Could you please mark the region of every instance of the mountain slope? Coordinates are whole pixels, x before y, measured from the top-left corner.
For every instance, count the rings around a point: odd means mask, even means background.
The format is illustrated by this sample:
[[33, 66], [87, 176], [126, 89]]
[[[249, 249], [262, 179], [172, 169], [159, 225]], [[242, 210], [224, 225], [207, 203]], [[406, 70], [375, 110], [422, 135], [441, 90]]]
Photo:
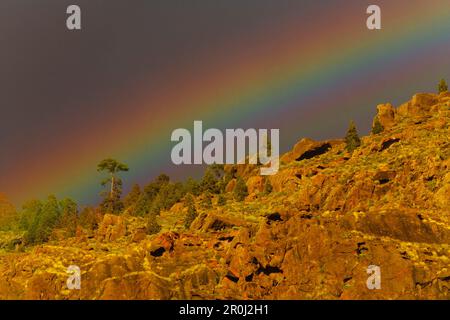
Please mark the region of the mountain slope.
[[[199, 215], [188, 230], [184, 230], [183, 220], [187, 210], [181, 202], [160, 214], [159, 221], [164, 228], [158, 235], [148, 236], [145, 232], [145, 221], [138, 217], [106, 215], [94, 236], [79, 232], [77, 237], [37, 246], [25, 253], [9, 253], [0, 256], [0, 298], [65, 299], [343, 299], [450, 299], [450, 94], [418, 94], [397, 109], [386, 103], [378, 106], [378, 118], [385, 130], [379, 134], [362, 137], [362, 146], [349, 154], [342, 139], [319, 142], [304, 138], [289, 152], [282, 157], [280, 172], [269, 178], [274, 190], [269, 194], [262, 193], [264, 184], [257, 167], [246, 165], [237, 167], [238, 174], [245, 178], [250, 194], [244, 202], [229, 201], [223, 206], [214, 205], [210, 210], [198, 206]], [[66, 289], [67, 269], [72, 264], [81, 268], [81, 290]], [[371, 264], [381, 268], [381, 290], [371, 290], [367, 288], [368, 268]], [[233, 181], [226, 188], [233, 191]]]

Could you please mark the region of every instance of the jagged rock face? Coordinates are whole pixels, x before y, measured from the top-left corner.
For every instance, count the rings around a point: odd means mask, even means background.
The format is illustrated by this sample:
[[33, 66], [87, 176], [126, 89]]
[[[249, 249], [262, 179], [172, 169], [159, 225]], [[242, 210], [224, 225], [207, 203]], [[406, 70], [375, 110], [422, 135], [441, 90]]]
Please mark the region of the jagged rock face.
[[377, 117], [384, 129], [388, 129], [394, 125], [395, 123], [395, 110], [392, 104], [388, 103], [386, 104], [381, 104], [377, 106]]
[[[150, 236], [145, 234], [145, 220], [137, 217], [106, 215], [94, 236], [88, 237], [80, 230], [75, 237], [38, 246], [25, 253], [9, 253], [0, 255], [0, 298], [7, 299], [277, 299], [450, 299], [450, 121], [449, 94], [429, 95], [420, 94], [402, 106], [401, 111], [389, 105], [378, 106], [378, 115], [385, 129], [382, 133], [363, 138], [361, 147], [350, 154], [345, 151], [342, 142], [317, 142], [307, 139], [301, 141], [286, 155], [278, 173], [269, 177], [274, 191], [268, 195], [261, 193], [262, 180], [253, 166], [244, 166], [236, 171], [244, 175], [252, 195], [243, 202], [234, 202], [230, 196], [227, 204], [219, 208], [202, 209], [198, 205], [198, 215], [188, 231], [183, 228], [183, 220], [187, 211], [181, 203], [160, 214], [159, 221], [163, 227], [161, 234]], [[66, 271], [71, 264], [81, 268], [81, 290], [68, 290], [66, 284], [68, 275]], [[369, 266], [379, 266], [381, 274], [381, 290], [367, 288]], [[232, 193], [232, 181], [226, 189]]]
[[439, 103], [439, 96], [434, 94], [428, 94], [425, 93], [421, 94], [417, 94], [413, 96], [412, 100], [402, 105], [398, 109], [398, 114], [402, 116], [410, 117], [426, 115], [431, 109], [434, 106]]
[[126, 221], [123, 217], [111, 214], [105, 214], [102, 221], [99, 226], [97, 233], [97, 238], [107, 241], [114, 241], [126, 235], [127, 234]]
[[315, 141], [311, 139], [307, 138], [303, 138], [296, 144], [292, 150], [281, 157], [281, 162], [287, 163], [293, 161], [299, 161], [312, 158], [328, 152], [332, 147], [334, 145], [342, 143], [342, 141], [338, 140], [333, 140], [321, 142]]

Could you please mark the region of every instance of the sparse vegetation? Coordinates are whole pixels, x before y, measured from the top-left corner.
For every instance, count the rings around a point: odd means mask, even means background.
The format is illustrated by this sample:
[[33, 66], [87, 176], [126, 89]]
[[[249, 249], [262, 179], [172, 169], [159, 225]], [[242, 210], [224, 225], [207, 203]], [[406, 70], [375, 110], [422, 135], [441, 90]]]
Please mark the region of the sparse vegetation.
[[161, 226], [158, 224], [157, 219], [157, 215], [153, 213], [152, 213], [148, 215], [147, 222], [147, 226], [146, 231], [147, 229], [147, 234], [151, 235], [159, 233], [161, 230]]
[[[379, 261], [402, 261], [393, 266], [409, 297], [448, 298], [448, 291], [438, 292], [443, 283], [442, 266], [448, 265], [447, 245], [443, 243], [448, 237], [448, 183], [444, 163], [448, 156], [446, 145], [448, 136], [446, 95], [415, 97], [435, 106], [436, 113], [420, 121], [407, 115], [393, 119], [388, 134], [378, 135], [383, 129], [379, 119], [375, 119], [371, 136], [364, 137], [365, 144], [351, 158], [345, 150], [354, 151], [361, 143], [355, 124], [351, 124], [344, 143], [336, 139], [327, 153], [300, 161], [287, 159], [276, 176], [260, 178], [258, 165], [228, 166], [209, 166], [200, 182], [191, 178], [184, 183], [171, 181], [164, 173], [144, 186], [134, 185], [123, 199], [122, 216], [111, 215], [100, 207], [79, 208], [72, 200], [58, 200], [54, 195], [43, 201], [35, 200], [27, 202], [16, 218], [17, 227], [21, 232], [0, 231], [0, 251], [15, 250], [22, 254], [11, 253], [6, 264], [0, 259], [0, 270], [9, 283], [14, 283], [21, 290], [10, 290], [9, 295], [22, 294], [34, 282], [54, 288], [54, 273], [65, 274], [67, 261], [82, 261], [89, 275], [84, 281], [94, 289], [87, 293], [88, 297], [103, 298], [105, 279], [125, 279], [137, 287], [126, 293], [128, 298], [153, 298], [153, 292], [147, 294], [147, 276], [157, 277], [173, 291], [180, 289], [162, 278], [185, 281], [195, 297], [226, 297], [233, 293], [238, 298], [259, 295], [261, 291], [254, 291], [253, 285], [266, 286], [265, 293], [282, 298], [278, 285], [281, 281], [291, 287], [298, 285], [298, 273], [287, 272], [291, 266], [306, 263], [298, 272], [311, 283], [319, 283], [325, 273], [336, 275], [336, 280], [312, 290], [312, 297], [335, 297], [336, 285], [342, 278], [347, 295], [361, 296], [347, 270], [338, 263], [344, 258], [350, 266], [372, 261], [372, 249], [376, 248]], [[426, 266], [430, 279], [438, 279], [435, 285], [426, 280], [426, 287], [418, 291], [410, 286], [416, 274], [403, 271]], [[226, 277], [231, 266], [247, 268], [250, 274], [242, 281], [234, 277], [233, 292], [221, 284], [231, 284]], [[189, 281], [199, 276], [213, 280], [191, 287]], [[297, 248], [312, 259], [289, 253], [286, 248]], [[42, 244], [48, 241], [52, 244], [29, 250], [26, 245]], [[299, 152], [315, 147], [300, 145]], [[398, 141], [386, 147], [386, 143], [398, 137]], [[318, 241], [326, 250], [316, 250]], [[266, 253], [275, 264], [267, 264]], [[161, 298], [169, 297], [161, 289]], [[148, 254], [155, 258], [140, 259]], [[216, 274], [224, 275], [223, 279], [217, 279]], [[112, 296], [115, 290], [105, 290]], [[103, 286], [99, 291], [93, 284]], [[159, 234], [156, 239], [147, 235]], [[336, 251], [341, 259], [334, 259]], [[404, 290], [396, 297], [403, 297]], [[116, 297], [124, 297], [121, 291]]]
[[372, 129], [372, 134], [376, 135], [384, 131], [384, 128], [379, 120], [378, 115], [375, 119]]
[[217, 202], [218, 207], [219, 206], [224, 206], [226, 203], [226, 196], [225, 198], [224, 194], [219, 194]]
[[211, 193], [207, 192], [206, 191], [203, 195], [203, 198], [201, 203], [203, 208], [205, 209], [209, 209], [212, 208], [212, 197]]
[[58, 201], [55, 196], [51, 195], [46, 201], [32, 200], [24, 204], [22, 211], [20, 214], [19, 225], [20, 229], [26, 231], [25, 236], [26, 243], [31, 244], [38, 244], [48, 241], [54, 229], [58, 228], [67, 230], [69, 235], [73, 235], [75, 234], [78, 217], [78, 211], [76, 203], [69, 199]]
[[186, 197], [185, 201], [185, 205], [187, 208], [187, 212], [184, 225], [186, 229], [189, 229], [192, 223], [195, 219], [197, 216], [197, 212], [195, 206], [194, 200], [192, 196], [193, 195], [188, 194]]
[[235, 200], [239, 201], [243, 201], [246, 197], [248, 194], [248, 190], [245, 181], [240, 177], [238, 177], [236, 183], [236, 185], [234, 191], [234, 196]]

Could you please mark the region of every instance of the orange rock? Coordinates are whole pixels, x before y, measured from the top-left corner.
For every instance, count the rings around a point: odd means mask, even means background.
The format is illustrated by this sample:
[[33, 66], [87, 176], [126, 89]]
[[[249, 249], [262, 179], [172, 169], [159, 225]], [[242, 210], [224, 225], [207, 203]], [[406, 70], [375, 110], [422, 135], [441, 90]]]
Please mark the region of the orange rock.
[[381, 104], [377, 106], [377, 117], [384, 129], [388, 129], [392, 127], [395, 123], [395, 110], [392, 104], [388, 103], [386, 104]]
[[253, 176], [248, 179], [246, 183], [248, 189], [248, 193], [251, 194], [256, 194], [262, 192], [264, 189], [264, 178], [261, 176]]
[[99, 226], [97, 233], [98, 236], [106, 241], [115, 241], [120, 238], [125, 236], [127, 233], [127, 229], [126, 222], [122, 216], [115, 215], [109, 214], [105, 214], [102, 221]]

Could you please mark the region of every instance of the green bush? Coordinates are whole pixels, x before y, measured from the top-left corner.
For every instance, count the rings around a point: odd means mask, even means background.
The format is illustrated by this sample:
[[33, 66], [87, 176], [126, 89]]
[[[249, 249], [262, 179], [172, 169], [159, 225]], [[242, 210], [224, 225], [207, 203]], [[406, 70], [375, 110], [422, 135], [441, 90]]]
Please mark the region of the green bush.
[[78, 216], [77, 204], [73, 201], [69, 199], [58, 201], [56, 197], [52, 195], [45, 201], [33, 200], [25, 203], [21, 212], [19, 224], [22, 229], [26, 231], [25, 236], [26, 243], [31, 244], [38, 244], [48, 241], [54, 229], [59, 228], [67, 229], [71, 235], [75, 234]]

